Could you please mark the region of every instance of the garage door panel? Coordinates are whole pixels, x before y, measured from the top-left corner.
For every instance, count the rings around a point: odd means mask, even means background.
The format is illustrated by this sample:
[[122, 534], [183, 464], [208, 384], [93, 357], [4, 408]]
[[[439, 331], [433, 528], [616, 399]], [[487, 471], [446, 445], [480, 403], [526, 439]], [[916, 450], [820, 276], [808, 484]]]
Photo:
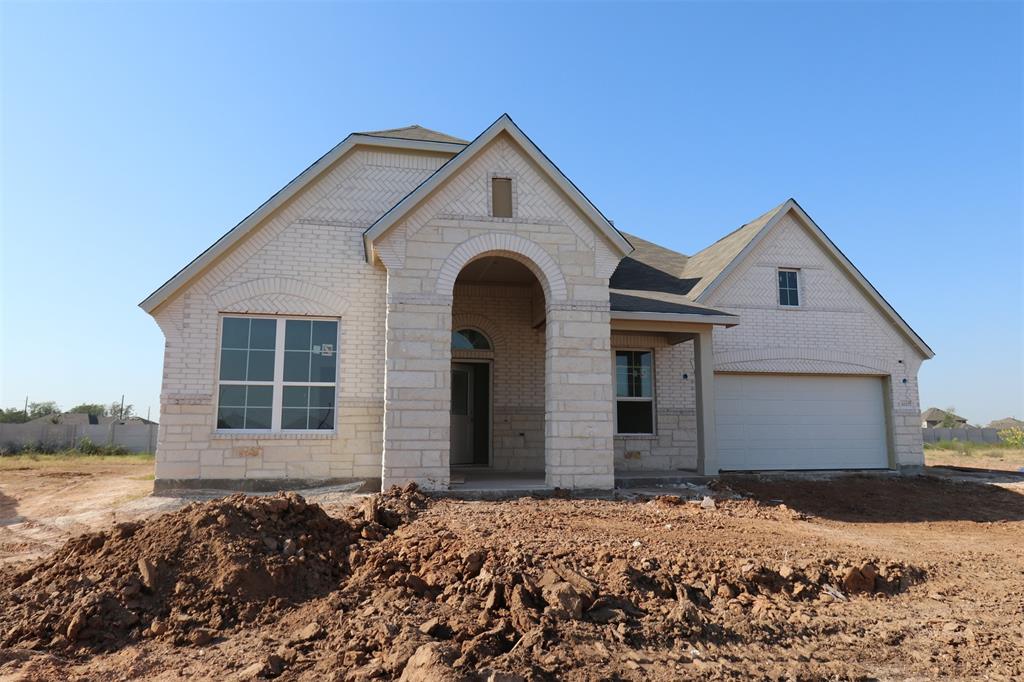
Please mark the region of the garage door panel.
[[723, 470], [750, 470], [884, 468], [888, 466], [882, 381], [878, 377], [762, 375], [716, 374], [716, 425], [720, 465]]

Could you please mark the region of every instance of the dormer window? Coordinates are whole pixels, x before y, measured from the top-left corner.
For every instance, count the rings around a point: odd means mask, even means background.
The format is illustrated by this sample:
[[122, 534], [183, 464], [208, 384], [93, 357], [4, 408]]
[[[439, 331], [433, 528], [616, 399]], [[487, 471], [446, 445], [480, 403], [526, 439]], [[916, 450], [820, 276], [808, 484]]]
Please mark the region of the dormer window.
[[780, 306], [795, 307], [799, 306], [799, 297], [798, 276], [799, 270], [795, 269], [778, 269], [778, 293]]
[[492, 217], [505, 217], [509, 218], [513, 216], [512, 203], [512, 181], [510, 178], [495, 177], [491, 178], [492, 208]]

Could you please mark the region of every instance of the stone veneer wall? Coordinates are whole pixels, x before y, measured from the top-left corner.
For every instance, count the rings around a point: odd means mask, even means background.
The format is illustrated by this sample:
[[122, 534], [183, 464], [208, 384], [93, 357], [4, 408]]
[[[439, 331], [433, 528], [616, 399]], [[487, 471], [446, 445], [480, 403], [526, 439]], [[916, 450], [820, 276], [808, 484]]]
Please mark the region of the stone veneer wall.
[[[493, 255], [514, 258], [530, 268], [544, 287], [545, 313], [545, 474], [547, 485], [569, 488], [612, 488], [613, 482], [612, 403], [608, 279], [618, 260], [609, 246], [509, 136], [500, 135], [376, 243], [377, 251], [388, 270], [384, 484], [413, 479], [430, 488], [447, 488], [449, 476], [450, 337], [454, 282], [464, 266], [478, 256]], [[513, 178], [513, 218], [489, 217], [488, 205], [491, 176]]]

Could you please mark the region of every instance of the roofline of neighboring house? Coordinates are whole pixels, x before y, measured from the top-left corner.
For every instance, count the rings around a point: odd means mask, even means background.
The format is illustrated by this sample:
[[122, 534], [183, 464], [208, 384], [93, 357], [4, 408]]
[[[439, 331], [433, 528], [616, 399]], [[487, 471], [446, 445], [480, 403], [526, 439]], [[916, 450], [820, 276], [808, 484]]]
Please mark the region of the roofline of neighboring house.
[[619, 311], [611, 310], [610, 315], [611, 319], [688, 323], [696, 323], [729, 327], [737, 326], [740, 322], [739, 316], [728, 314], [668, 313], [633, 311]]
[[812, 233], [836, 262], [840, 264], [851, 278], [866, 292], [871, 300], [890, 318], [927, 360], [933, 358], [935, 353], [855, 266], [803, 209], [794, 198], [790, 198], [780, 206], [772, 217], [701, 293], [695, 300], [701, 303], [706, 303], [708, 297], [728, 276], [756, 247], [778, 222], [792, 209], [809, 228]]
[[355, 147], [366, 146], [455, 154], [465, 147], [462, 143], [417, 140], [353, 133], [313, 163], [199, 255], [141, 302], [138, 306], [150, 314], [208, 267], [219, 257], [239, 242], [261, 223]]
[[633, 251], [632, 245], [579, 189], [515, 123], [508, 114], [504, 113], [493, 123], [459, 152], [427, 178], [369, 227], [364, 233], [364, 246], [367, 262], [371, 263], [375, 260], [374, 242], [385, 234], [399, 221], [413, 210], [444, 182], [465, 165], [482, 149], [503, 132], [509, 135], [550, 178], [556, 185], [597, 228], [600, 233], [624, 256]]

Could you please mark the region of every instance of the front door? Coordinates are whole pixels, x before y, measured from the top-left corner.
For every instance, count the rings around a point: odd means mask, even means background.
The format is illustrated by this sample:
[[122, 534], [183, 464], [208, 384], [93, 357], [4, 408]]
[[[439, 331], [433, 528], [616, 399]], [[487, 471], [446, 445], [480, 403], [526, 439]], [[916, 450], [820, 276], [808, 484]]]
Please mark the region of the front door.
[[450, 465], [488, 466], [490, 455], [490, 363], [453, 363], [451, 371], [451, 407], [450, 424], [451, 432]]
[[474, 385], [473, 376], [474, 364], [453, 364], [451, 372], [451, 435], [450, 464], [455, 465], [468, 465], [473, 463], [473, 449], [474, 439], [473, 435], [474, 409], [473, 391]]

